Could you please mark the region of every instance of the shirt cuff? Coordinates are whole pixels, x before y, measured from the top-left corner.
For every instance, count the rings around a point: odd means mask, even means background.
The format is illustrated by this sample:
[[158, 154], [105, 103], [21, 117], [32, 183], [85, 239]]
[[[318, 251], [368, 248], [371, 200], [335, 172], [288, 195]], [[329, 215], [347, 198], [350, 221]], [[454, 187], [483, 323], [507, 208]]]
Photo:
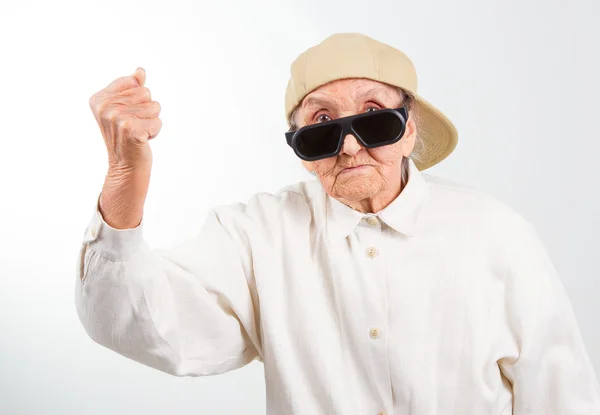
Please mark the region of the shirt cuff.
[[112, 227], [106, 223], [100, 212], [99, 206], [100, 194], [96, 201], [95, 210], [91, 220], [86, 229], [84, 236], [83, 243], [89, 245], [89, 247], [104, 257], [113, 260], [124, 260], [136, 253], [142, 244], [143, 238], [143, 218], [138, 226], [134, 228], [124, 229], [117, 229]]

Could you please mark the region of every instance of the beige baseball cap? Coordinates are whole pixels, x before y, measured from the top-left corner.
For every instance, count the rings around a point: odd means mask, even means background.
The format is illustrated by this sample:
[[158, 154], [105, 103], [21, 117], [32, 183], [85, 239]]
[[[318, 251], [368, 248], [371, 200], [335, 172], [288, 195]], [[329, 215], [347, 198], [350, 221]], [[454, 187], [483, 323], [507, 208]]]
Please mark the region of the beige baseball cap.
[[458, 136], [455, 126], [442, 112], [417, 94], [417, 77], [415, 68], [411, 60], [402, 52], [390, 46], [358, 33], [340, 33], [331, 36], [302, 53], [291, 65], [291, 76], [286, 90], [285, 101], [286, 117], [288, 121], [292, 111], [310, 92], [323, 85], [336, 80], [350, 78], [366, 78], [402, 88], [414, 94], [416, 98], [420, 120], [420, 127], [418, 134], [423, 143], [423, 150], [419, 155], [419, 159], [414, 161], [419, 170], [424, 170], [440, 162], [452, 153], [457, 144]]

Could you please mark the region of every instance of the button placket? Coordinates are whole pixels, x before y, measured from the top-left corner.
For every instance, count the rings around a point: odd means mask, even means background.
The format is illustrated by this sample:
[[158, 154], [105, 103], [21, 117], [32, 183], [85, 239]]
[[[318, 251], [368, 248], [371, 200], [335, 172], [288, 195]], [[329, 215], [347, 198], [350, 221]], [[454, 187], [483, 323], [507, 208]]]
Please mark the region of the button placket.
[[[369, 258], [374, 258], [378, 256], [379, 255], [379, 251], [376, 245], [372, 245], [367, 247], [366, 253]], [[364, 218], [364, 219], [369, 226], [370, 227], [368, 228], [379, 227], [379, 220], [374, 216], [369, 216]], [[372, 230], [367, 233], [371, 236], [374, 236], [373, 231], [375, 230]], [[379, 237], [381, 236], [379, 231]], [[381, 231], [381, 229], [378, 230]], [[381, 238], [376, 238], [379, 239]]]
[[[368, 293], [371, 305], [368, 309], [367, 320], [367, 326], [361, 326], [362, 338], [367, 338], [368, 352], [373, 377], [380, 385], [383, 401], [381, 402], [383, 408], [392, 402], [391, 393], [382, 391], [391, 391], [389, 367], [387, 332], [387, 317], [388, 313], [387, 300], [387, 276], [386, 266], [388, 262], [386, 256], [386, 248], [387, 228], [376, 216], [366, 217], [359, 231], [361, 236], [361, 243], [366, 262], [365, 266], [369, 271]], [[387, 414], [386, 410], [381, 410], [380, 414]]]

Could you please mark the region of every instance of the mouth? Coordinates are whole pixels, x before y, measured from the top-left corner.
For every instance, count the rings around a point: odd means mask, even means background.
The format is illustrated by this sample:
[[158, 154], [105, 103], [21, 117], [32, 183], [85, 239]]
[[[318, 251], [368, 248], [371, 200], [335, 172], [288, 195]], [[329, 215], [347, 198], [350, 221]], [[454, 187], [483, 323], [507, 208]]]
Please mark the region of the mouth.
[[370, 166], [366, 165], [357, 165], [357, 166], [345, 168], [341, 171], [341, 173], [345, 173], [356, 172], [367, 169]]

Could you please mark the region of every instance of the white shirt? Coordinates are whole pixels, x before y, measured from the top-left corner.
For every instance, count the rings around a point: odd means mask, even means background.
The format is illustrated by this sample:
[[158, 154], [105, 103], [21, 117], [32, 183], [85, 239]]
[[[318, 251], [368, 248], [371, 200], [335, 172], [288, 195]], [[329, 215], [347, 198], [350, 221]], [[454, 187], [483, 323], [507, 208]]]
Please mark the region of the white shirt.
[[361, 214], [327, 195], [317, 180], [294, 184], [274, 194], [257, 193], [247, 202], [213, 208], [195, 237], [166, 250], [152, 250], [143, 238], [143, 222], [135, 229], [117, 230], [105, 223], [96, 206], [78, 256], [75, 298], [79, 318], [92, 340], [141, 363], [177, 376], [214, 375], [244, 366], [256, 358], [264, 362], [268, 414], [551, 415], [600, 415], [600, 389], [564, 288], [532, 226], [504, 204], [480, 192], [419, 171], [411, 160], [409, 182], [397, 198], [379, 214]]

